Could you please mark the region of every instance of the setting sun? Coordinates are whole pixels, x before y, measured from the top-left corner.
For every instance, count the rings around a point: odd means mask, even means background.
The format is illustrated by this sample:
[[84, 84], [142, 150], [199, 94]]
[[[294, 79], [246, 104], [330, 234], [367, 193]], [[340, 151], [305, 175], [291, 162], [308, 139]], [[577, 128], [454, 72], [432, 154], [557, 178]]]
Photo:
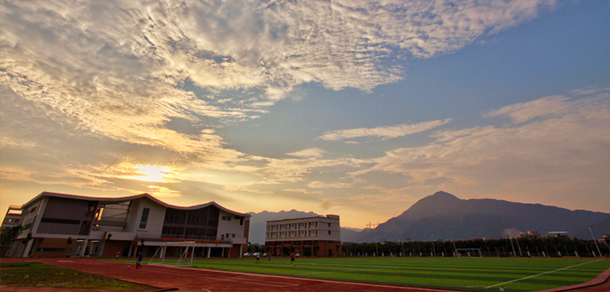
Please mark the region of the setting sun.
[[139, 175], [132, 178], [137, 180], [151, 182], [167, 182], [166, 178], [170, 176], [172, 172], [171, 168], [166, 166], [152, 165], [144, 165], [138, 164], [140, 165], [134, 165], [133, 167]]

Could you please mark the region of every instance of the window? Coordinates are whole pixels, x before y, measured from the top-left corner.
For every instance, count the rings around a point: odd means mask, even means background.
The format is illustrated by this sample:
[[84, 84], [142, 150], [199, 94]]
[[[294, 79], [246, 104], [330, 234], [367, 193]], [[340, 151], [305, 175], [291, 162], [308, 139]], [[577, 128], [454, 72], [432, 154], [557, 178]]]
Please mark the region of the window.
[[235, 234], [232, 234], [232, 238], [235, 238]]
[[242, 216], [240, 219], [240, 225], [243, 225], [244, 219]]
[[328, 227], [331, 227], [331, 223], [328, 223]]
[[149, 214], [150, 209], [148, 208], [144, 208], [142, 214], [141, 220], [140, 222], [139, 229], [146, 229], [147, 221]]
[[328, 234], [331, 235], [331, 230], [330, 231], [329, 229]]
[[225, 221], [231, 221], [231, 216], [222, 216], [222, 220]]

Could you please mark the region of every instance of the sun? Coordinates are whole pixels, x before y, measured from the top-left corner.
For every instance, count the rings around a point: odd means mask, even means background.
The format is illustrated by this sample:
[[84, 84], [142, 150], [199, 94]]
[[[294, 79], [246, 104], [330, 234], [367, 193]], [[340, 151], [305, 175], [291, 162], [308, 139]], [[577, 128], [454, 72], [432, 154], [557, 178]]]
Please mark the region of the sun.
[[135, 172], [140, 175], [132, 177], [132, 178], [137, 180], [151, 182], [167, 182], [166, 178], [169, 178], [173, 171], [170, 167], [157, 165], [144, 165], [138, 164], [138, 165], [131, 166], [135, 169]]

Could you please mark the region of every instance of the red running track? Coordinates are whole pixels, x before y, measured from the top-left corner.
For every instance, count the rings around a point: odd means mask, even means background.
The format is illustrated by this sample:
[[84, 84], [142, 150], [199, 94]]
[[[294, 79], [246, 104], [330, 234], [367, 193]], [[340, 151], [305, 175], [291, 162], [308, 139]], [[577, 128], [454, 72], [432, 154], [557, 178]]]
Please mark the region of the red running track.
[[[40, 261], [48, 264], [70, 268], [83, 272], [156, 287], [161, 290], [227, 292], [232, 291], [245, 291], [310, 292], [333, 291], [341, 292], [345, 291], [406, 292], [446, 292], [447, 290], [355, 283], [274, 276], [250, 274], [156, 265], [145, 265], [140, 269], [135, 269], [135, 264], [87, 259], [0, 259], [0, 262], [13, 261]], [[610, 292], [610, 283], [608, 279], [610, 275], [610, 268], [590, 283], [581, 284], [577, 287], [564, 287], [565, 289], [553, 289], [553, 291]], [[0, 287], [0, 291], [13, 291], [17, 292], [26, 291], [54, 292], [63, 291], [78, 292], [91, 290], [60, 289], [46, 288], [30, 288]]]

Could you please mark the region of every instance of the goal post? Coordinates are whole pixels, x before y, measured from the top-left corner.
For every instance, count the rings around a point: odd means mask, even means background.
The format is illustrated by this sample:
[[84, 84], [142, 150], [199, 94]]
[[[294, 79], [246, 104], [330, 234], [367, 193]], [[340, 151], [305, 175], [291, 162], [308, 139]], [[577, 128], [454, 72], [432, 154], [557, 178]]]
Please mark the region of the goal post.
[[166, 242], [162, 245], [158, 246], [153, 257], [149, 261], [149, 265], [157, 257], [161, 258], [161, 265], [167, 265], [166, 261], [167, 247], [176, 247], [180, 248], [180, 255], [178, 259], [171, 265], [177, 266], [181, 266], [185, 267], [192, 266], [194, 256], [195, 248], [195, 241], [180, 241], [176, 242]]
[[456, 251], [456, 256], [459, 257], [483, 257], [483, 255], [480, 249], [481, 248], [458, 248], [454, 251]]

